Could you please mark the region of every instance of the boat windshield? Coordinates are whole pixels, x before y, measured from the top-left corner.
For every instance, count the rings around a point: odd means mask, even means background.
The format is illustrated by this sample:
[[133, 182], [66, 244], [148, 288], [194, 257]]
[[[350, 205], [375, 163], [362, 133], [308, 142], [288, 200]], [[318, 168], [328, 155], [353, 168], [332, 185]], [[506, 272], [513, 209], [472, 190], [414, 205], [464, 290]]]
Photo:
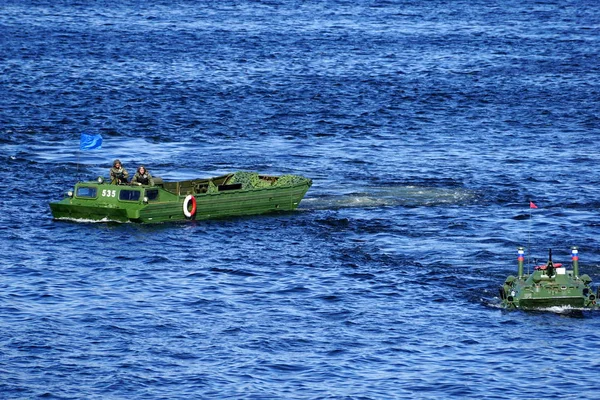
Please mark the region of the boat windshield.
[[146, 192], [146, 196], [148, 199], [148, 201], [151, 201], [158, 200], [158, 196], [159, 192], [158, 189], [147, 189]]
[[140, 191], [138, 190], [121, 190], [119, 194], [119, 200], [124, 201], [139, 201], [140, 195]]
[[76, 193], [76, 197], [80, 197], [93, 198], [97, 197], [97, 189], [96, 187], [92, 187], [80, 186], [82, 187], [78, 187]]

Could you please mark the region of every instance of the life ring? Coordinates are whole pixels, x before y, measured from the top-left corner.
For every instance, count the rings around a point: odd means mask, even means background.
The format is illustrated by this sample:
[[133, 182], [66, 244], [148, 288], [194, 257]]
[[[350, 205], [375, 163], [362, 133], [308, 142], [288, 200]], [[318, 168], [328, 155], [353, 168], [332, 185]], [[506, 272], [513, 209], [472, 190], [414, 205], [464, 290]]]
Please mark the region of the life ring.
[[[190, 218], [195, 215], [197, 206], [195, 197], [192, 195], [188, 195], [185, 199], [183, 205], [183, 211], [184, 215], [188, 218]], [[191, 211], [188, 211], [188, 206], [190, 202], [190, 200], [192, 204], [192, 208]]]

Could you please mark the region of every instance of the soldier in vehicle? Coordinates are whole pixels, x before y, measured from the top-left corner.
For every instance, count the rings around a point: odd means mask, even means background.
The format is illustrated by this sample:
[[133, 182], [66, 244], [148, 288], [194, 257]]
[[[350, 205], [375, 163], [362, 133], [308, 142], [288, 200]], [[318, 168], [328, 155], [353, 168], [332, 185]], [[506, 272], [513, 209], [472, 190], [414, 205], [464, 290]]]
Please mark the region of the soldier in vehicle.
[[127, 181], [129, 175], [126, 169], [121, 164], [120, 160], [116, 159], [113, 163], [113, 167], [110, 170], [110, 174], [111, 184], [128, 184], [128, 179]]
[[133, 178], [132, 179], [131, 183], [135, 185], [147, 185], [154, 186], [154, 181], [149, 171], [145, 169], [144, 165], [141, 165], [137, 170]]

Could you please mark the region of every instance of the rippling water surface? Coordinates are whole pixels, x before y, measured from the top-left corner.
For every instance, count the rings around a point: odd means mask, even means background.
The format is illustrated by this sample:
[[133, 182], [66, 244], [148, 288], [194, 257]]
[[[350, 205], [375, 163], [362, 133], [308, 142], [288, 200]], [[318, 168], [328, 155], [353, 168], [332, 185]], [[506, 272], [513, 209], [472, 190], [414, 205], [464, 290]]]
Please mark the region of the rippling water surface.
[[[569, 246], [580, 246], [581, 269], [600, 283], [600, 134], [600, 9], [594, 1], [323, 1], [123, 2], [30, 1], [5, 0], [0, 8], [0, 179], [3, 187], [0, 208], [0, 398], [114, 399], [245, 398], [249, 399], [530, 398], [597, 398], [599, 365], [594, 349], [600, 346], [600, 316], [590, 311], [505, 312], [498, 307], [497, 288], [516, 268], [516, 246], [528, 246], [531, 260], [544, 260], [550, 247], [557, 262], [569, 262]], [[47, 203], [61, 198], [77, 181], [107, 174], [113, 159], [119, 157], [130, 171], [143, 162], [155, 176], [171, 179], [206, 177], [237, 170], [303, 174], [315, 183], [296, 212], [202, 222], [150, 225], [53, 221]], [[104, 135], [102, 150], [78, 152], [78, 136], [83, 132]], [[530, 199], [540, 208], [528, 209]]]

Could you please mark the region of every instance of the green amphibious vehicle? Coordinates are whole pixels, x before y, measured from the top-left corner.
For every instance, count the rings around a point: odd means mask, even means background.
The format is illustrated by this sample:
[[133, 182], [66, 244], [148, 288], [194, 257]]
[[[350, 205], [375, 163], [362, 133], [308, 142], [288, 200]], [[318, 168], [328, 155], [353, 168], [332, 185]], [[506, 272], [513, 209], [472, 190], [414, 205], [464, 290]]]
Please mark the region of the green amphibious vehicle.
[[576, 309], [596, 309], [597, 294], [594, 293], [590, 285], [592, 281], [588, 275], [579, 275], [578, 252], [576, 247], [572, 247], [572, 270], [568, 270], [561, 264], [552, 262], [552, 251], [549, 249], [549, 259], [545, 265], [536, 266], [531, 274], [525, 274], [523, 270], [524, 258], [524, 250], [521, 246], [518, 250], [518, 273], [516, 277], [511, 275], [506, 279], [504, 284], [500, 289], [500, 296], [504, 309], [520, 309], [524, 310], [545, 309], [552, 307], [564, 307]]
[[155, 186], [122, 184], [109, 184], [100, 176], [97, 181], [78, 182], [62, 201], [49, 203], [54, 219], [61, 219], [155, 223], [169, 221], [200, 220], [223, 217], [261, 214], [279, 211], [295, 210], [312, 184], [312, 180], [298, 175], [267, 176], [256, 173], [241, 171], [217, 177], [170, 182], [165, 182], [160, 178], [154, 178]]

